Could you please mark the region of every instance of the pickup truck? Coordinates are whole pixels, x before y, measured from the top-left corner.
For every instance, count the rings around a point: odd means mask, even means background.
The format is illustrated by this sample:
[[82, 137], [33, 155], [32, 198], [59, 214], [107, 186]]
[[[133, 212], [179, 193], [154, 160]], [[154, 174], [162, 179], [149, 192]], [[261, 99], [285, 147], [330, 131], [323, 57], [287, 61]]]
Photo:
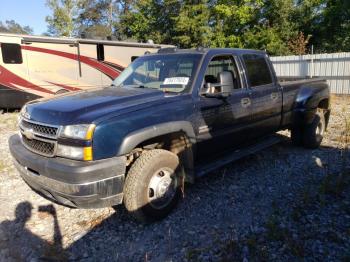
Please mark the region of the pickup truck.
[[123, 204], [133, 216], [143, 221], [153, 221], [165, 217], [175, 206], [181, 197], [185, 182], [193, 183], [195, 179], [233, 161], [267, 147], [277, 142], [276, 131], [290, 129], [292, 142], [296, 145], [316, 149], [321, 143], [330, 115], [329, 87], [325, 79], [300, 79], [289, 81], [277, 78], [266, 52], [240, 49], [186, 49], [166, 48], [155, 54], [147, 54], [138, 58], [115, 79], [112, 86], [62, 95], [49, 99], [42, 99], [31, 102], [22, 108], [19, 119], [19, 133], [9, 138], [9, 146], [15, 165], [24, 181], [37, 193], [59, 204], [77, 208], [99, 208]]

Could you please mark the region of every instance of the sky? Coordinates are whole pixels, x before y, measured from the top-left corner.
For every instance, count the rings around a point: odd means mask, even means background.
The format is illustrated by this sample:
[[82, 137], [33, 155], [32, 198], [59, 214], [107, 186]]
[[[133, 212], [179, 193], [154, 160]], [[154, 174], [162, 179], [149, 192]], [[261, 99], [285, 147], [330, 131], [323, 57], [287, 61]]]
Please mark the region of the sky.
[[0, 0], [0, 21], [4, 22], [7, 20], [14, 20], [21, 25], [24, 26], [28, 25], [34, 30], [34, 34], [39, 35], [47, 31], [47, 25], [45, 19], [46, 16], [50, 14], [50, 10], [45, 4], [47, 0]]

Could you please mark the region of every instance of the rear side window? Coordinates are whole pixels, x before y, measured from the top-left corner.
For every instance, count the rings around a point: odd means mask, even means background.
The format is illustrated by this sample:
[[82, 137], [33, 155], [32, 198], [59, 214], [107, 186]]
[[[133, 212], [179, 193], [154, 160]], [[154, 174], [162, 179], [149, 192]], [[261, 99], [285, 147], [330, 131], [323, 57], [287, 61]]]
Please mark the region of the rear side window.
[[23, 61], [22, 56], [21, 47], [19, 44], [5, 43], [1, 43], [1, 49], [3, 61], [6, 64], [22, 64]]
[[243, 59], [246, 66], [248, 80], [250, 81], [251, 87], [270, 84], [272, 83], [271, 73], [270, 72], [269, 67], [265, 58], [263, 55], [249, 54], [245, 54], [247, 55], [243, 55]]

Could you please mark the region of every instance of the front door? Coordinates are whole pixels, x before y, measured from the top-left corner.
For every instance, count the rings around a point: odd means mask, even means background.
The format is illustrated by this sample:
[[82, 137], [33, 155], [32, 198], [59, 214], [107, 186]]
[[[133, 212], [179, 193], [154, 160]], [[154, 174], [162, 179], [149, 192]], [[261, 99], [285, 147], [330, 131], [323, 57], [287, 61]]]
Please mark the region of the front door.
[[[203, 86], [198, 104], [199, 112], [199, 118], [197, 134], [197, 161], [214, 157], [221, 153], [239, 146], [244, 143], [245, 139], [244, 127], [248, 124], [250, 115], [250, 104], [248, 89], [244, 88], [239, 74], [237, 68], [237, 60], [233, 55], [214, 56], [209, 63], [204, 77]], [[224, 71], [228, 71], [232, 73], [234, 81], [231, 94], [226, 98], [222, 98], [206, 97], [206, 93], [216, 93], [215, 88], [207, 89], [205, 83], [210, 83], [215, 84], [219, 82], [219, 74]]]

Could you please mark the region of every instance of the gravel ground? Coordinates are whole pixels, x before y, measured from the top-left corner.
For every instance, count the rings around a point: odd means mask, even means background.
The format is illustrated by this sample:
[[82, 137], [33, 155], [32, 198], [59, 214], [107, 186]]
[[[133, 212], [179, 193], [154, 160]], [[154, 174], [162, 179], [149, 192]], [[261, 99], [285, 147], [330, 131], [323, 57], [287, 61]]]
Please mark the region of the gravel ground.
[[[349, 153], [344, 153], [342, 139], [345, 128], [344, 118], [350, 116], [350, 97], [332, 99], [332, 113], [329, 128], [321, 148], [317, 150], [309, 150], [293, 147], [288, 139], [275, 146], [231, 164], [197, 181], [196, 185], [186, 186], [184, 199], [169, 217], [159, 222], [148, 225], [138, 224], [130, 219], [123, 208], [116, 210], [110, 208], [94, 210], [83, 210], [71, 209], [54, 204], [33, 193], [19, 177], [12, 164], [7, 142], [8, 138], [16, 132], [16, 113], [7, 113], [0, 116], [0, 261], [76, 260], [91, 261], [298, 261], [350, 261], [350, 180]], [[281, 132], [287, 137], [289, 132]]]

